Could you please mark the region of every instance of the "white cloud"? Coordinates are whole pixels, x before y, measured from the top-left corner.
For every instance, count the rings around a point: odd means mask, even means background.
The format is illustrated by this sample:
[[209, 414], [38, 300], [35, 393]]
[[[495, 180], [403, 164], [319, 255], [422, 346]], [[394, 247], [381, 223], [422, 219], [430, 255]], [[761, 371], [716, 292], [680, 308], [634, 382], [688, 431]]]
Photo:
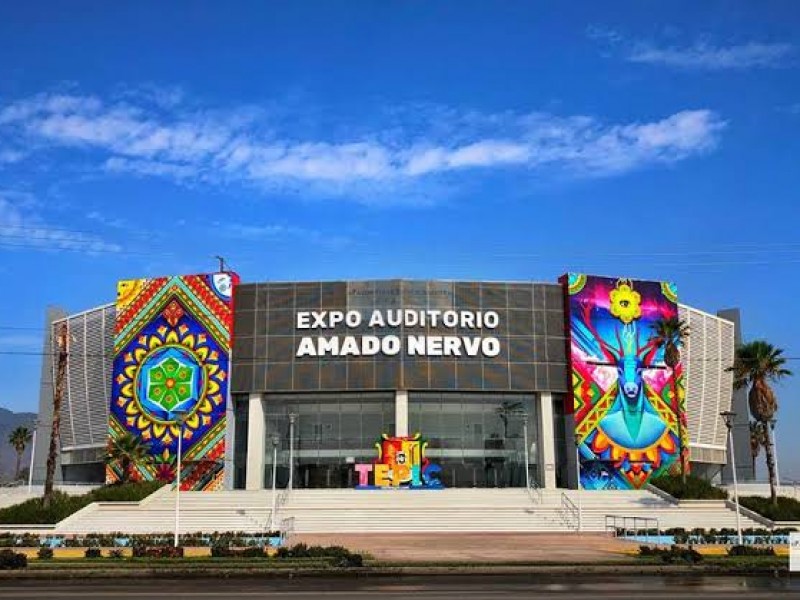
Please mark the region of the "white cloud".
[[350, 244], [352, 240], [346, 236], [327, 234], [318, 230], [283, 224], [250, 224], [230, 222], [215, 222], [213, 224], [217, 233], [229, 237], [251, 241], [264, 241], [297, 240], [307, 243], [330, 247], [340, 247]]
[[116, 244], [108, 243], [94, 235], [58, 227], [44, 220], [36, 210], [36, 201], [27, 196], [0, 190], [0, 250], [30, 250], [73, 251], [90, 254], [118, 252], [122, 249]]
[[31, 155], [45, 150], [82, 149], [81, 160], [94, 161], [108, 172], [169, 178], [185, 184], [239, 183], [320, 195], [348, 196], [363, 200], [364, 194], [385, 193], [392, 190], [412, 197], [422, 181], [451, 177], [456, 172], [483, 172], [499, 169], [537, 170], [564, 170], [585, 175], [615, 174], [653, 164], [674, 162], [713, 149], [725, 123], [710, 110], [685, 110], [651, 122], [610, 124], [589, 116], [561, 117], [541, 112], [517, 113], [509, 111], [489, 114], [435, 107], [417, 111], [413, 117], [397, 112], [403, 120], [347, 138], [330, 133], [338, 128], [325, 128], [302, 137], [275, 131], [292, 131], [292, 117], [284, 115], [278, 123], [273, 116], [242, 110], [218, 111], [186, 109], [179, 103], [166, 103], [154, 109], [130, 94], [124, 100], [104, 101], [94, 96], [41, 95], [0, 106], [0, 135], [29, 148]]
[[775, 67], [782, 66], [784, 62], [794, 51], [794, 46], [786, 43], [762, 43], [752, 42], [740, 45], [716, 46], [701, 41], [690, 46], [682, 47], [674, 46], [662, 47], [649, 43], [636, 44], [626, 57], [631, 62], [654, 64], [686, 69], [709, 70], [741, 70], [753, 68]]

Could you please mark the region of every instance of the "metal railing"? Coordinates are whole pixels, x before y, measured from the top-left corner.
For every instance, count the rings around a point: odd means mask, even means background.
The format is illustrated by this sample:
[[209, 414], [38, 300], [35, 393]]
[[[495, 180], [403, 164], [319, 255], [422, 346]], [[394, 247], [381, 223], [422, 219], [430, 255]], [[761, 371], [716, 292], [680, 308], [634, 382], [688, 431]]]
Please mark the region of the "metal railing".
[[284, 540], [291, 536], [294, 532], [295, 526], [295, 517], [288, 517], [288, 518], [281, 520], [279, 528], [280, 533], [280, 537]]
[[292, 489], [287, 487], [282, 490], [278, 496], [276, 503], [276, 508], [279, 509], [285, 505], [288, 500], [291, 490]]
[[659, 521], [657, 518], [636, 516], [612, 515], [605, 515], [605, 528], [606, 532], [611, 531], [616, 538], [622, 530], [622, 535], [627, 537], [630, 532], [637, 536], [639, 531], [644, 531], [646, 544], [650, 542], [650, 530], [656, 530], [656, 537], [660, 531]]
[[567, 495], [568, 494], [562, 492], [561, 497], [561, 507], [558, 512], [565, 526], [577, 532], [578, 530], [579, 512], [578, 508]]
[[541, 504], [543, 501], [543, 492], [541, 488], [538, 483], [535, 473], [531, 473], [528, 478], [528, 482], [529, 482], [526, 486], [527, 492], [531, 500], [535, 504]]

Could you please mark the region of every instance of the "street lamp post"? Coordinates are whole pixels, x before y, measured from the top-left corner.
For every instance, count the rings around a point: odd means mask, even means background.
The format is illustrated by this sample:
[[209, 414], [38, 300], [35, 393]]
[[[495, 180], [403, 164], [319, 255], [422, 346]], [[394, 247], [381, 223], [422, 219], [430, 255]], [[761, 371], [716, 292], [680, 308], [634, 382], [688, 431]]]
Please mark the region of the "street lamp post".
[[780, 480], [778, 456], [777, 444], [776, 440], [775, 431], [777, 420], [775, 417], [769, 420], [770, 431], [771, 433], [769, 441], [772, 445], [775, 465], [776, 491], [779, 496], [780, 494]]
[[293, 487], [294, 459], [294, 428], [297, 417], [295, 413], [289, 413], [289, 478], [287, 487], [291, 490]]
[[576, 450], [575, 454], [576, 464], [576, 478], [578, 501], [578, 532], [582, 533], [582, 496], [581, 489], [582, 487], [580, 477], [580, 437], [578, 433], [575, 433], [575, 444]]
[[36, 440], [39, 423], [36, 419], [33, 424], [34, 428], [32, 436], [31, 452], [30, 459], [28, 478], [28, 495], [32, 495], [32, 485], [33, 477], [34, 461], [36, 445]]
[[522, 415], [523, 419], [524, 447], [525, 475], [526, 486], [529, 490], [531, 486], [530, 484], [529, 455], [528, 432], [528, 415], [529, 414], [525, 413]]
[[736, 469], [735, 456], [732, 435], [732, 430], [734, 423], [736, 413], [729, 411], [724, 411], [719, 414], [724, 420], [727, 431], [728, 444], [731, 456], [731, 464], [733, 476], [734, 488], [734, 498], [736, 513], [736, 517], [738, 540], [738, 545], [743, 545], [740, 515], [740, 510], [738, 492], [738, 481]]
[[279, 442], [279, 436], [273, 433], [272, 440], [273, 451], [272, 462], [272, 507], [270, 515], [270, 532], [274, 531], [275, 523], [275, 514], [277, 507], [276, 486], [277, 488], [277, 450]]

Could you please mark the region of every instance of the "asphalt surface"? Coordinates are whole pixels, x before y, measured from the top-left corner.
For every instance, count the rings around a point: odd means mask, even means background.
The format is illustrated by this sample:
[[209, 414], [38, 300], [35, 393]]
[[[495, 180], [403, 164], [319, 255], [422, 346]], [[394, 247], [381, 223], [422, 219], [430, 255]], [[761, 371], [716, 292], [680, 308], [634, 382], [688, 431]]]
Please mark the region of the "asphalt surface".
[[164, 580], [0, 581], [0, 599], [48, 599], [52, 598], [144, 600], [161, 599], [177, 600], [190, 598], [235, 600], [241, 598], [267, 598], [279, 600], [318, 600], [322, 598], [373, 598], [407, 600], [456, 598], [461, 600], [554, 598], [564, 600], [592, 598], [661, 600], [681, 598], [727, 599], [800, 598], [800, 578], [693, 576], [617, 576], [608, 577], [583, 576], [578, 571], [573, 575], [554, 577], [533, 576], [463, 576], [360, 578], [301, 578], [278, 580], [254, 579], [208, 579]]

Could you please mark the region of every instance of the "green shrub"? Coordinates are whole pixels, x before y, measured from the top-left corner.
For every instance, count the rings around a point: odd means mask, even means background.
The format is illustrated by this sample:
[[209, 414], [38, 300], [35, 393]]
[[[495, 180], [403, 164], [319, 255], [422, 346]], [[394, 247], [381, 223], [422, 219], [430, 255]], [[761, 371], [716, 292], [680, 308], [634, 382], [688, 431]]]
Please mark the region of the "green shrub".
[[776, 555], [773, 547], [763, 547], [740, 545], [734, 545], [728, 549], [728, 556], [774, 556]]
[[330, 558], [335, 566], [342, 567], [359, 567], [363, 565], [363, 557], [359, 554], [353, 553], [341, 546], [330, 546], [326, 547], [318, 546], [308, 546], [301, 543], [290, 548], [284, 547], [279, 548], [276, 554], [276, 558], [280, 559], [295, 558]]
[[27, 558], [25, 554], [15, 552], [10, 549], [0, 550], [0, 570], [12, 570], [27, 568]]
[[71, 496], [59, 491], [54, 492], [50, 506], [46, 509], [42, 506], [42, 498], [34, 498], [12, 506], [0, 509], [0, 524], [54, 524], [83, 508], [94, 501], [140, 501], [161, 487], [164, 483], [158, 482], [134, 482], [136, 483], [116, 484], [102, 487], [85, 494], [77, 496]]
[[100, 548], [96, 547], [90, 547], [85, 550], [84, 557], [90, 559], [96, 559], [102, 557], [102, 553]]
[[39, 548], [37, 555], [39, 559], [53, 559], [54, 555], [54, 552], [52, 548], [46, 546], [42, 546], [44, 547]]
[[773, 505], [770, 498], [755, 496], [745, 496], [738, 499], [742, 506], [754, 511], [774, 521], [800, 521], [800, 501], [793, 498], [783, 496], [779, 496], [777, 506]]
[[133, 547], [133, 558], [182, 558], [184, 555], [184, 547], [164, 546], [158, 546], [150, 547], [139, 545]]
[[266, 555], [263, 547], [257, 546], [251, 546], [243, 548], [233, 548], [221, 545], [216, 545], [211, 547], [211, 556], [214, 557], [239, 558], [256, 558], [265, 557]]
[[40, 539], [39, 535], [26, 533], [21, 534], [13, 533], [2, 533], [0, 536], [0, 548], [21, 547], [35, 547], [40, 545]]
[[674, 545], [667, 549], [651, 546], [640, 546], [639, 555], [643, 557], [655, 557], [660, 558], [662, 562], [669, 564], [682, 563], [696, 564], [703, 561], [703, 556], [691, 547], [685, 548]]
[[651, 479], [650, 483], [678, 499], [697, 499], [701, 500], [722, 499], [727, 499], [728, 496], [726, 491], [716, 487], [704, 479], [691, 475], [687, 475], [685, 485], [680, 476], [663, 475], [656, 478]]

